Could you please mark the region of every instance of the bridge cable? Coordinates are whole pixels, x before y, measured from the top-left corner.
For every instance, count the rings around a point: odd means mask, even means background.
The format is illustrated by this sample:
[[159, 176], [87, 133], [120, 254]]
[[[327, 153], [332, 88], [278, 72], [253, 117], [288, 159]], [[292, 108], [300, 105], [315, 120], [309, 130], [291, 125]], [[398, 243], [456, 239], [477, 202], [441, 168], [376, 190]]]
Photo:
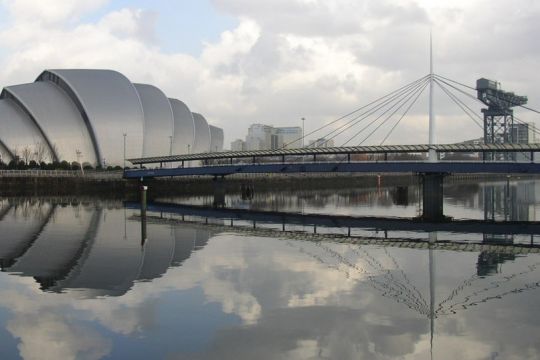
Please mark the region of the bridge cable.
[[423, 78], [410, 85], [400, 91], [376, 106], [365, 111], [343, 125], [335, 129], [329, 133], [325, 135], [325, 138], [335, 133], [337, 133], [326, 140], [325, 143], [333, 139], [345, 131], [358, 124], [381, 109], [393, 101], [397, 98], [399, 98], [403, 95], [414, 89], [425, 80], [427, 79]]
[[429, 83], [426, 83], [423, 89], [416, 96], [414, 100], [410, 103], [408, 107], [397, 122], [394, 125], [380, 143], [379, 145], [383, 145], [384, 143], [393, 132], [398, 125], [408, 112], [414, 105]]
[[520, 107], [534, 112], [540, 114], [540, 111], [534, 109], [523, 105], [517, 105]]
[[[414, 92], [424, 85], [423, 83], [416, 85], [414, 89], [411, 90], [404, 94], [400, 95], [400, 98], [381, 114], [373, 120], [367, 125], [358, 131], [344, 143], [341, 145], [344, 146], [354, 139], [357, 136], [361, 133], [368, 128], [386, 114], [393, 109], [398, 105], [404, 100], [409, 100], [407, 99], [411, 97], [411, 94], [414, 95]], [[391, 116], [404, 105], [402, 104], [389, 116]], [[428, 82], [427, 78], [425, 81]], [[403, 97], [401, 96], [404, 95]]]
[[[415, 91], [418, 87], [422, 86], [422, 83], [418, 83], [413, 87], [390, 99], [380, 106], [364, 116], [360, 121], [358, 121], [344, 129], [330, 138], [331, 139], [342, 133], [346, 130], [357, 124], [361, 121], [366, 119], [370, 116], [375, 114], [378, 111], [382, 109], [386, 106], [393, 103], [389, 101], [396, 101], [387, 109], [375, 119], [376, 122], [379, 118], [383, 116], [389, 111], [397, 104], [402, 101], [403, 96], [408, 96], [411, 92]], [[373, 121], [355, 134], [355, 136], [371, 125], [374, 121]], [[345, 142], [342, 146], [348, 143], [352, 138]], [[429, 81], [426, 78], [425, 82]]]
[[390, 98], [384, 101], [383, 103], [379, 104], [375, 107], [365, 111], [361, 114], [357, 116], [343, 125], [335, 129], [329, 133], [324, 136], [327, 137], [335, 132], [336, 134], [326, 140], [325, 143], [333, 139], [345, 131], [361, 122], [370, 116], [378, 111], [389, 103], [400, 97], [404, 94], [407, 94], [411, 89], [415, 89], [420, 83], [417, 82], [413, 85], [408, 86], [408, 88], [400, 91], [400, 93], [394, 95]]
[[[443, 86], [440, 82], [437, 78], [435, 81], [440, 88], [446, 93], [446, 95], [450, 97], [464, 112], [482, 131], [484, 128], [481, 123], [480, 123], [472, 117], [470, 113], [471, 113], [479, 119], [483, 121], [483, 118], [479, 115], [448, 89]], [[492, 143], [494, 146], [502, 149], [503, 144], [497, 143]], [[454, 87], [444, 82], [448, 85], [454, 88]], [[468, 111], [464, 109], [468, 109]]]
[[[439, 79], [437, 80], [441, 81], [451, 87], [464, 94], [483, 105], [485, 105], [482, 101], [468, 93], [461, 90], [462, 89], [457, 88], [454, 86], [443, 80]], [[531, 129], [531, 131], [538, 135], [540, 135], [540, 129], [536, 129], [535, 127]], [[515, 116], [514, 115], [514, 119], [523, 124], [527, 123], [522, 120], [521, 120]], [[466, 87], [470, 88], [471, 87], [458, 83], [459, 84]], [[438, 77], [442, 78], [444, 78], [439, 75], [435, 75]], [[533, 109], [527, 109], [529, 110], [536, 111]], [[478, 116], [483, 121], [482, 117]]]
[[[516, 122], [520, 124], [524, 124], [528, 125], [530, 124], [523, 120], [522, 120], [519, 118], [515, 116], [514, 115], [514, 120], [516, 120]], [[535, 127], [531, 128], [533, 129], [529, 129], [533, 132], [538, 135], [540, 135], [540, 129], [538, 129]]]
[[401, 87], [381, 97], [376, 99], [369, 103], [359, 108], [328, 123], [314, 130], [295, 140], [283, 145], [283, 148], [291, 144], [317, 132], [325, 128], [358, 112], [394, 94], [395, 93], [400, 91], [410, 86], [419, 82], [430, 75], [427, 75], [423, 77]]
[[[476, 91], [477, 89], [472, 87], [456, 81], [442, 76], [440, 75], [434, 75], [448, 81], [450, 81], [461, 86], [471, 89]], [[540, 111], [523, 105], [518, 105], [518, 106], [536, 113], [540, 114]]]
[[473, 114], [479, 117], [479, 116], [462, 101], [453, 94], [447, 89], [437, 80], [434, 81], [456, 105], [458, 105], [465, 114], [481, 129], [483, 129], [483, 128], [482, 124], [472, 117], [469, 111]]
[[468, 88], [475, 91], [478, 90], [475, 88], [470, 86], [459, 82], [443, 76], [436, 74], [434, 74], [435, 76], [440, 78], [454, 83], [466, 88]]
[[397, 108], [382, 122], [363, 139], [358, 145], [359, 146], [361, 145], [383, 125], [388, 122], [397, 111], [398, 111], [411, 100], [414, 96], [418, 94], [418, 95], [422, 93], [429, 83], [430, 82], [426, 82], [423, 87], [418, 88], [408, 96], [402, 104]]
[[[444, 79], [447, 79], [438, 75], [435, 75], [436, 79], [442, 82], [448, 86], [458, 91], [474, 100], [479, 103], [483, 105], [485, 105], [482, 101], [475, 96], [470, 94], [455, 86], [449, 83]], [[468, 88], [472, 88], [470, 87], [465, 85], [461, 85]], [[475, 90], [477, 89], [472, 89]]]
[[[442, 79], [447, 79], [441, 76], [437, 75], [436, 76], [438, 77], [436, 81], [441, 82], [450, 87], [465, 95], [470, 98], [482, 105], [485, 105], [481, 100], [474, 96], [458, 88], [453, 85]], [[473, 110], [468, 107], [463, 101], [459, 100], [459, 98], [455, 97], [457, 99], [468, 109], [483, 122], [483, 118], [479, 115]], [[497, 147], [501, 147], [504, 145], [500, 143], [493, 143], [491, 144]], [[449, 79], [449, 80], [468, 88], [472, 88], [468, 86]], [[484, 129], [483, 124], [482, 125], [478, 125], [480, 126], [482, 130]], [[473, 121], [475, 120], [471, 118]]]

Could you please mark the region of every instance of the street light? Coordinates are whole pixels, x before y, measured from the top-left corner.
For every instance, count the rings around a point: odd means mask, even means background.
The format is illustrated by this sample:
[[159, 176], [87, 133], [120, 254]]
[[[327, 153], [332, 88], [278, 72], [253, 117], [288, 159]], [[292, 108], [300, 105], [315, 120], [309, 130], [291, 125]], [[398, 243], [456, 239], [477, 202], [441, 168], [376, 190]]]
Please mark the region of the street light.
[[123, 167], [125, 170], [126, 166], [126, 141], [127, 133], [123, 133]]
[[78, 149], [76, 149], [76, 155], [78, 164], [79, 162], [80, 169], [82, 174], [84, 174], [84, 172], [81, 160], [80, 160], [82, 156], [82, 152]]
[[169, 149], [169, 155], [172, 156], [172, 152], [173, 136], [171, 135], [169, 135], [170, 148]]
[[305, 134], [304, 136], [304, 126], [305, 118], [303, 117], [301, 118], [302, 122], [302, 148], [304, 148], [304, 140], [305, 142], [304, 138]]

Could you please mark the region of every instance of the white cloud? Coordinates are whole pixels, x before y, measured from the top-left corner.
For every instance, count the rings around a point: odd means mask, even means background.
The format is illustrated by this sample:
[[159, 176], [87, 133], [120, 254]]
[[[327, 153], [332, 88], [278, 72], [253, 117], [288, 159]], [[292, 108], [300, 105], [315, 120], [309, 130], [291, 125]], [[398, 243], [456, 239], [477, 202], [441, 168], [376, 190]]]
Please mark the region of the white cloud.
[[[2, 2], [13, 18], [0, 32], [0, 44], [6, 54], [1, 62], [0, 81], [3, 85], [32, 81], [44, 68], [83, 67], [111, 68], [122, 72], [133, 81], [154, 83], [169, 95], [183, 100], [195, 111], [203, 113], [211, 122], [225, 128], [226, 142], [244, 136], [249, 124], [260, 122], [276, 125], [300, 125], [300, 118], [305, 116], [307, 132], [407, 83], [426, 74], [428, 70], [428, 39], [430, 27], [434, 34], [435, 71], [473, 86], [476, 78], [484, 76], [500, 80], [505, 89], [528, 95], [532, 107], [540, 107], [540, 92], [535, 86], [540, 80], [536, 71], [540, 47], [533, 34], [539, 33], [540, 4], [533, 1], [518, 0], [511, 7], [503, 0], [457, 1], [406, 0], [363, 1], [275, 0], [262, 3], [244, 0], [213, 0], [214, 7], [238, 19], [238, 27], [223, 32], [218, 41], [205, 43], [201, 54], [167, 53], [160, 49], [154, 30], [160, 15], [151, 9], [116, 9], [91, 22], [82, 20], [85, 15], [103, 7], [107, 0], [53, 1], [12, 0]], [[440, 114], [439, 139], [446, 142], [464, 140], [467, 128], [473, 137], [482, 135], [469, 118], [441, 93], [437, 95], [437, 110]], [[391, 137], [390, 142], [411, 143], [425, 142], [427, 138], [427, 111], [417, 105], [412, 111], [416, 116], [403, 120], [397, 131], [408, 135]], [[379, 141], [389, 128], [380, 129]], [[526, 121], [534, 118], [530, 115], [520, 115]]]
[[98, 9], [111, 0], [19, 0], [3, 0], [2, 3], [9, 11], [15, 22], [42, 23], [49, 25], [55, 24], [67, 21], [68, 22], [75, 21], [79, 16], [92, 11]]

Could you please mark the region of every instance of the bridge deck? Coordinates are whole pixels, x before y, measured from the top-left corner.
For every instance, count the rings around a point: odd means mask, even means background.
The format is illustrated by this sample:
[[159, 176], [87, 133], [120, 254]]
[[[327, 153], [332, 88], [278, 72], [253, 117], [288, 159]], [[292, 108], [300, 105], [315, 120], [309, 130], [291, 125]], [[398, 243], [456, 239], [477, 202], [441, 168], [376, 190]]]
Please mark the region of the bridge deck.
[[306, 156], [329, 155], [376, 154], [427, 153], [430, 149], [434, 149], [438, 153], [444, 153], [455, 152], [466, 153], [515, 152], [540, 152], [540, 144], [535, 143], [531, 144], [481, 144], [477, 145], [451, 144], [427, 145], [395, 145], [373, 146], [338, 147], [324, 148], [299, 148], [266, 150], [213, 152], [207, 153], [164, 156], [128, 159], [133, 165], [201, 160], [232, 159], [260, 157]]
[[434, 163], [426, 162], [398, 162], [384, 161], [382, 162], [364, 162], [292, 163], [248, 164], [218, 165], [194, 167], [161, 168], [151, 169], [134, 169], [125, 171], [124, 178], [133, 179], [159, 177], [204, 175], [213, 176], [223, 176], [240, 173], [277, 173], [281, 174], [298, 173], [334, 173], [357, 172], [398, 173], [490, 173], [535, 174], [540, 173], [540, 163], [496, 162], [438, 162]]

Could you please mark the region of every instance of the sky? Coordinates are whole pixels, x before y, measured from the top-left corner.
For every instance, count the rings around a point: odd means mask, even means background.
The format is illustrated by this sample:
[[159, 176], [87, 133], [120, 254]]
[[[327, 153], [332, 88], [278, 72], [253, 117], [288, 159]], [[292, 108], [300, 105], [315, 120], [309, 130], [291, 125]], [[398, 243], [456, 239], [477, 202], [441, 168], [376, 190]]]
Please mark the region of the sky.
[[[155, 0], [0, 0], [0, 85], [5, 86], [33, 81], [46, 68], [102, 68], [120, 71], [133, 82], [150, 83], [162, 89], [168, 96], [183, 100], [192, 111], [201, 113], [213, 124], [225, 130], [225, 148], [233, 139], [244, 138], [249, 124], [260, 123], [277, 126], [301, 126], [303, 117], [307, 133], [429, 73], [429, 37], [432, 32], [434, 68], [435, 73], [471, 86], [481, 77], [498, 80], [505, 90], [528, 96], [530, 108], [540, 109], [540, 72], [540, 43], [535, 39], [540, 32], [540, 2], [532, 0], [462, 0], [448, 1], [426, 0], [179, 0], [175, 1]], [[440, 144], [482, 137], [482, 130], [436, 86], [435, 90], [436, 138]], [[426, 143], [428, 139], [427, 90], [386, 140], [386, 144]], [[395, 119], [382, 126], [365, 144], [379, 144], [398, 118], [399, 112]], [[517, 109], [518, 118], [540, 125], [538, 114]], [[337, 122], [306, 138], [322, 137], [344, 122]], [[352, 128], [336, 139], [336, 146], [348, 139], [358, 128]], [[481, 115], [479, 105], [462, 97], [477, 114]]]

